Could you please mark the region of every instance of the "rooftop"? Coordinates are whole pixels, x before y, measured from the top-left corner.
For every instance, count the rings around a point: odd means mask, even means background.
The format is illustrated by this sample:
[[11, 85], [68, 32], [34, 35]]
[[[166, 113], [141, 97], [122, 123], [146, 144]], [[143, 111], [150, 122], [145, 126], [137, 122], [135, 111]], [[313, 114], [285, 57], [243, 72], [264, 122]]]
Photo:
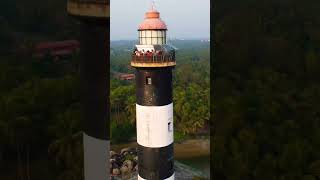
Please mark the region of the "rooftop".
[[160, 15], [160, 13], [152, 6], [151, 10], [150, 10], [147, 12], [146, 12], [144, 21], [139, 25], [139, 30], [166, 30], [167, 28], [167, 26], [163, 20], [161, 20]]

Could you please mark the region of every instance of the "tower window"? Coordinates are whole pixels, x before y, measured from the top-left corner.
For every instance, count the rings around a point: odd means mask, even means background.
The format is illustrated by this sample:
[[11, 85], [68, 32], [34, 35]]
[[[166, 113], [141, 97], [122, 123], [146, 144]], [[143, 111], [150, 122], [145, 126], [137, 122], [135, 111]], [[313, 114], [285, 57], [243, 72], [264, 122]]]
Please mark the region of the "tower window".
[[171, 132], [172, 131], [172, 127], [171, 122], [168, 122], [168, 131]]
[[147, 85], [151, 85], [152, 84], [152, 80], [151, 77], [146, 77], [146, 83]]

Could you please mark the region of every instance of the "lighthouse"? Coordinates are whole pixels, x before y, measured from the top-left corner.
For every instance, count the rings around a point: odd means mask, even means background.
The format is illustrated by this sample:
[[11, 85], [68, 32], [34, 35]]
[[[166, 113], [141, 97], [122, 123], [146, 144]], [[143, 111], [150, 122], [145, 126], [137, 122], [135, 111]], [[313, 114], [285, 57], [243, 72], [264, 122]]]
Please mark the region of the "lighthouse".
[[173, 113], [172, 90], [172, 71], [176, 64], [175, 59], [175, 52], [174, 48], [166, 44], [167, 28], [166, 24], [160, 17], [160, 13], [153, 7], [145, 14], [145, 18], [138, 28], [139, 43], [135, 46], [131, 61], [131, 66], [136, 69], [135, 73], [136, 79], [136, 123], [138, 150], [138, 179], [141, 180], [174, 180], [174, 149], [173, 126]]
[[83, 136], [84, 178], [86, 180], [105, 180], [110, 178], [109, 165], [109, 151], [110, 147], [109, 124], [109, 79], [107, 75], [109, 72], [109, 47], [110, 37], [109, 33], [110, 29], [110, 0], [68, 0], [67, 7], [68, 13], [79, 20], [80, 28], [80, 51], [81, 55], [80, 66], [81, 95]]

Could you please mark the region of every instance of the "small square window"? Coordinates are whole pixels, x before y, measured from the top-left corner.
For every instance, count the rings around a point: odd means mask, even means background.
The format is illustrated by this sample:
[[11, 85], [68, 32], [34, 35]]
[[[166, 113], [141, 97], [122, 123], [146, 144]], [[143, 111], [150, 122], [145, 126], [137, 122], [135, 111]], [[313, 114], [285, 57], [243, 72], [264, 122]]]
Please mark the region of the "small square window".
[[146, 79], [146, 83], [147, 85], [151, 85], [152, 84], [152, 80], [151, 77], [147, 77]]

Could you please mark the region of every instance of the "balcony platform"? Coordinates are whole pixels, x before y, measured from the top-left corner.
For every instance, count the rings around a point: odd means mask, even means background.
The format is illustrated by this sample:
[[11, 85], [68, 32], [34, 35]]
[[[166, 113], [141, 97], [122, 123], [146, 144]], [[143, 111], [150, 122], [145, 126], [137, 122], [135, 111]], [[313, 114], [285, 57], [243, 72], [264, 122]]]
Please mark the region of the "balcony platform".
[[177, 64], [174, 62], [167, 62], [159, 63], [139, 62], [132, 62], [131, 60], [131, 66], [134, 67], [167, 67], [174, 66]]
[[131, 66], [134, 67], [166, 67], [175, 66], [176, 64], [176, 62], [174, 56], [170, 55], [165, 55], [147, 56], [140, 56], [132, 55]]
[[110, 0], [68, 0], [67, 5], [67, 9], [69, 14], [71, 15], [85, 17], [105, 18], [111, 17], [110, 16]]

